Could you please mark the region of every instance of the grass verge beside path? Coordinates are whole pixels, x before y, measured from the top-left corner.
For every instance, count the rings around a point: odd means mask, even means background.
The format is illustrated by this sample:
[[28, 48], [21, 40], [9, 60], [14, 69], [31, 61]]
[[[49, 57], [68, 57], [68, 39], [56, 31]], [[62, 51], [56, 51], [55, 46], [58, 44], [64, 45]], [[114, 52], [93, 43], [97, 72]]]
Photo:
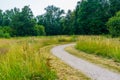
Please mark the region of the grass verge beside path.
[[51, 44], [56, 43], [57, 43], [57, 40], [51, 39], [54, 41], [53, 43], [49, 41], [51, 40], [50, 39], [33, 37], [27, 37], [29, 38], [12, 39], [0, 39], [0, 45], [1, 43], [0, 48], [0, 80], [55, 80], [56, 78], [57, 77], [55, 72], [48, 68], [50, 67], [46, 66], [46, 63], [45, 65], [46, 59], [42, 56], [44, 55], [40, 55], [42, 54], [39, 50], [43, 47], [48, 45], [49, 43], [50, 42]]
[[47, 61], [47, 65], [54, 71], [57, 73], [58, 79], [59, 80], [89, 80], [91, 79], [85, 76], [85, 75], [78, 71], [79, 70], [74, 69], [66, 64], [62, 61], [53, 55], [52, 56], [52, 52], [51, 54], [50, 51], [53, 46], [46, 46], [48, 47], [43, 47], [45, 48], [41, 49], [41, 54], [43, 51], [45, 55], [48, 55], [43, 57], [45, 57]]
[[76, 49], [83, 51], [87, 53], [96, 55], [110, 59], [114, 60], [116, 62], [120, 62], [120, 38], [109, 38], [102, 36], [79, 36], [79, 38], [76, 45]]
[[65, 48], [66, 51], [75, 56], [83, 59], [96, 64], [102, 67], [107, 68], [113, 71], [120, 73], [120, 63], [116, 62], [112, 61], [114, 60], [104, 58], [93, 54], [88, 54], [84, 52], [80, 51], [76, 49], [75, 48], [74, 46], [70, 46], [70, 47]]

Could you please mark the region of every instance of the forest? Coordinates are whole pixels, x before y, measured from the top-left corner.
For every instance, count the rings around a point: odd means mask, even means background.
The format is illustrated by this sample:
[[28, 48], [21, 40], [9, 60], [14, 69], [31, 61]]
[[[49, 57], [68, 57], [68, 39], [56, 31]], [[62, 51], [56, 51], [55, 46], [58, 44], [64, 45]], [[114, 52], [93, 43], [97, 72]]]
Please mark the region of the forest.
[[[50, 5], [45, 8], [45, 13], [41, 15], [35, 16], [34, 15], [29, 5], [25, 6], [21, 9], [15, 7], [14, 9], [4, 11], [0, 10], [0, 37], [4, 37], [9, 38], [9, 37], [26, 36], [33, 36], [52, 35], [107, 35], [105, 34], [110, 35], [113, 37], [115, 37], [120, 36], [120, 11], [119, 13], [120, 7], [119, 8], [120, 3], [120, 0], [82, 0], [78, 2], [74, 10], [68, 10], [67, 14], [63, 9], [61, 9], [53, 5]], [[39, 5], [38, 8], [40, 7]]]

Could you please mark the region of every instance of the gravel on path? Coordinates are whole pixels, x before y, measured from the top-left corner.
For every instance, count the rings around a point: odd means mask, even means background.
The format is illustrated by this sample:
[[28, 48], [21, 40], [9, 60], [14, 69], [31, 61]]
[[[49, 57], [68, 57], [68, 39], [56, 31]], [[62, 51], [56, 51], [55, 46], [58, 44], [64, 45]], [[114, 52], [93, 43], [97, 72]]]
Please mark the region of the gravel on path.
[[110, 71], [104, 68], [98, 66], [94, 64], [84, 60], [76, 57], [70, 54], [63, 49], [69, 46], [76, 45], [74, 44], [66, 44], [64, 45], [57, 46], [51, 49], [51, 52], [56, 56], [62, 60], [67, 64], [74, 68], [79, 70], [85, 74], [85, 75], [89, 77], [93, 80], [120, 80], [120, 74]]

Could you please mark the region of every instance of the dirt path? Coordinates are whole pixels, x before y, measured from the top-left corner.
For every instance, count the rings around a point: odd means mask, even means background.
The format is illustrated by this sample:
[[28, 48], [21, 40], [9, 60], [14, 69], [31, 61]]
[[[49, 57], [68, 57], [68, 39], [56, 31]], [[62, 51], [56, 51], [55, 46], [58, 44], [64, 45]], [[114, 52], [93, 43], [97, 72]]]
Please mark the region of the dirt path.
[[62, 45], [54, 47], [51, 51], [54, 55], [61, 59], [66, 63], [74, 68], [78, 69], [79, 70], [85, 74], [93, 80], [120, 80], [120, 74], [112, 72], [106, 69], [100, 67], [94, 64], [93, 64], [81, 59], [74, 56], [65, 51], [64, 48], [69, 46], [76, 45], [74, 44], [65, 44], [67, 45]]

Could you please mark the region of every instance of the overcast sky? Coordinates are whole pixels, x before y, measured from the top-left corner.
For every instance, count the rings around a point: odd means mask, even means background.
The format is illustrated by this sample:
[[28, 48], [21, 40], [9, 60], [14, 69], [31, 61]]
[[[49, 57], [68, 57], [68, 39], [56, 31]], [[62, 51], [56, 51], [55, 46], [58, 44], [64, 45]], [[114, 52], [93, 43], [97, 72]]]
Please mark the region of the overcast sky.
[[32, 10], [35, 16], [38, 15], [45, 13], [44, 12], [44, 8], [48, 6], [49, 5], [54, 5], [58, 7], [60, 7], [60, 8], [65, 10], [66, 13], [68, 9], [69, 9], [73, 10], [75, 7], [78, 1], [81, 1], [79, 0], [0, 0], [0, 9], [2, 9], [4, 11], [8, 9], [14, 9], [12, 8], [16, 7], [21, 9], [22, 8], [26, 5], [30, 5], [30, 7]]

